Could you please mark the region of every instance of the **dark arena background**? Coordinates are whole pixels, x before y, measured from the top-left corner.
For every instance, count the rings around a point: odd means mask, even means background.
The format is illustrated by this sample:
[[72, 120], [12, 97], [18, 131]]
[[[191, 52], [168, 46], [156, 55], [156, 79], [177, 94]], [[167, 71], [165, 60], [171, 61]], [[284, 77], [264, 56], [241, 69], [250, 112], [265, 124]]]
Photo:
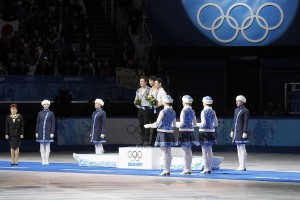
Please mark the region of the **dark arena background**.
[[[76, 191], [81, 199], [107, 198], [116, 199], [137, 199], [148, 198], [173, 199], [185, 198], [222, 199], [256, 198], [255, 194], [262, 198], [294, 199], [299, 193], [295, 185], [299, 183], [300, 121], [300, 0], [79, 0], [0, 0], [0, 185], [2, 185], [2, 173], [8, 172], [4, 179], [10, 183], [4, 189], [0, 188], [0, 199], [8, 199], [16, 188], [27, 190], [23, 198], [19, 189], [15, 199], [28, 199], [34, 195], [33, 188], [38, 186], [45, 179], [54, 184], [56, 180], [67, 188], [69, 183], [72, 195], [62, 189], [60, 198], [58, 192], [52, 197], [36, 196], [42, 199], [76, 199]], [[30, 188], [25, 188], [26, 183], [15, 184], [19, 181], [13, 177], [24, 169], [9, 168], [10, 150], [10, 143], [5, 137], [5, 121], [10, 112], [10, 104], [18, 104], [18, 112], [24, 117], [24, 135], [20, 148], [20, 166], [28, 167], [37, 174], [48, 172], [59, 173], [60, 164], [56, 168], [42, 169], [39, 162], [39, 143], [35, 141], [37, 114], [42, 110], [41, 102], [45, 99], [51, 100], [50, 109], [55, 115], [55, 128], [54, 141], [51, 145], [51, 155], [54, 162], [77, 165], [71, 153], [94, 154], [94, 146], [90, 141], [95, 99], [100, 98], [104, 101], [104, 107], [107, 117], [107, 141], [104, 145], [105, 154], [117, 154], [120, 148], [129, 147], [156, 148], [152, 146], [141, 147], [141, 129], [138, 124], [138, 110], [134, 103], [136, 92], [140, 85], [141, 75], [155, 76], [163, 80], [162, 87], [174, 100], [173, 106], [178, 122], [182, 108], [182, 95], [190, 95], [194, 100], [192, 106], [200, 123], [200, 113], [203, 109], [202, 98], [208, 96], [212, 97], [219, 124], [216, 130], [217, 144], [212, 147], [217, 156], [225, 157], [223, 166], [226, 170], [208, 179], [200, 177], [202, 186], [198, 188], [196, 179], [188, 179], [174, 178], [175, 187], [168, 181], [155, 179], [156, 172], [146, 174], [149, 183], [142, 178], [143, 172], [117, 171], [106, 172], [99, 187], [104, 187], [107, 181], [109, 190], [123, 190], [118, 194], [112, 194], [102, 188], [100, 197], [96, 191], [86, 195], [75, 183], [82, 184], [84, 188], [96, 189], [81, 181], [89, 178], [74, 177], [72, 184], [46, 175]], [[246, 106], [249, 110], [249, 144], [247, 148], [250, 160], [248, 173], [253, 169], [255, 173], [241, 179], [236, 173], [224, 181], [222, 175], [230, 173], [227, 169], [235, 167], [237, 161], [236, 146], [232, 144], [230, 136], [237, 95], [244, 95], [247, 99]], [[134, 182], [137, 196], [130, 193], [131, 189], [124, 183], [115, 181], [115, 174], [133, 176], [127, 180], [137, 179], [139, 183]], [[158, 186], [153, 187], [152, 194], [142, 194], [151, 182], [171, 188], [166, 189], [170, 195], [165, 196]], [[280, 188], [275, 178], [281, 177], [279, 182], [290, 182], [278, 195], [272, 193], [271, 188]], [[200, 193], [216, 184], [224, 185], [210, 196]], [[97, 185], [96, 174], [104, 174], [94, 166], [91, 177], [91, 182]], [[193, 146], [193, 155], [201, 155], [201, 147]], [[80, 173], [79, 167], [67, 166], [62, 167]], [[182, 183], [186, 187], [172, 194], [174, 188], [180, 188]], [[245, 197], [243, 191], [249, 190], [254, 194]], [[260, 170], [268, 170], [276, 173], [260, 174]], [[240, 189], [236, 197], [234, 189], [237, 184]], [[258, 181], [260, 186], [253, 186], [253, 180]], [[44, 188], [47, 193], [52, 189], [48, 185]], [[276, 174], [289, 171], [294, 174]], [[108, 178], [109, 174], [114, 174], [114, 178]], [[225, 190], [230, 191], [224, 197]], [[260, 187], [266, 189], [259, 192]], [[64, 172], [62, 176], [69, 176]], [[174, 134], [178, 134], [178, 128]], [[29, 178], [30, 174], [23, 178]]]

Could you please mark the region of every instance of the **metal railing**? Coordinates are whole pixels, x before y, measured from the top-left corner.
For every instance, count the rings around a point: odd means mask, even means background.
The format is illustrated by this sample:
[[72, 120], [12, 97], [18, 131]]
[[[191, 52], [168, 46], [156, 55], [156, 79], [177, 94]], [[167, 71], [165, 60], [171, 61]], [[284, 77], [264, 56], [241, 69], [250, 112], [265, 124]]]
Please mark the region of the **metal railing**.
[[[104, 15], [107, 16], [110, 14], [111, 22], [114, 23], [115, 16], [114, 7], [115, 2], [114, 0], [104, 0], [104, 6], [103, 4], [104, 8]], [[109, 1], [110, 1], [110, 13], [107, 7]]]

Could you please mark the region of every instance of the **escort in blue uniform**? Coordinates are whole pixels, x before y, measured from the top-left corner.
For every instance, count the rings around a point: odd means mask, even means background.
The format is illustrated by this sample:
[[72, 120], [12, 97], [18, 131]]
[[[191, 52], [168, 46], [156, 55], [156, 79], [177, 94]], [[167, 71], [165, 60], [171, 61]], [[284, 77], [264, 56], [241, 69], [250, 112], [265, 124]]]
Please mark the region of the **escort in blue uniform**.
[[191, 106], [193, 101], [193, 99], [188, 95], [184, 95], [182, 98], [183, 108], [180, 115], [180, 122], [178, 123], [179, 133], [178, 139], [178, 143], [182, 148], [184, 152], [183, 156], [184, 160], [184, 170], [180, 173], [183, 174], [191, 174], [192, 154], [192, 147], [195, 143], [194, 130], [194, 126], [198, 125], [197, 124], [196, 116], [194, 111]]
[[235, 170], [244, 171], [246, 171], [246, 161], [247, 159], [246, 144], [249, 143], [248, 138], [248, 126], [249, 114], [249, 110], [245, 107], [246, 99], [243, 95], [238, 95], [236, 98], [236, 103], [237, 107], [234, 112], [234, 118], [231, 130], [231, 134], [230, 135], [232, 139], [232, 142], [236, 144], [237, 146], [237, 151], [239, 163], [239, 167]]
[[106, 142], [105, 134], [106, 132], [106, 113], [102, 108], [104, 105], [104, 101], [101, 99], [96, 99], [95, 102], [95, 109], [96, 109], [92, 114], [91, 141], [95, 146], [95, 153], [98, 154], [103, 154], [104, 152], [103, 146], [102, 143]]
[[212, 149], [212, 145], [216, 144], [216, 139], [214, 134], [215, 130], [215, 126], [216, 128], [218, 126], [218, 122], [217, 118], [216, 113], [212, 108], [213, 100], [210, 96], [206, 96], [202, 98], [203, 105], [203, 109], [200, 114], [201, 122], [199, 125], [199, 138], [198, 142], [201, 146], [202, 152], [202, 156], [204, 163], [204, 168], [202, 172], [200, 173], [206, 174], [210, 174], [212, 171], [213, 154]]
[[170, 95], [166, 95], [161, 99], [163, 99], [163, 103], [164, 109], [160, 111], [159, 115], [158, 116], [157, 121], [151, 124], [145, 124], [144, 127], [147, 128], [157, 128], [157, 135], [156, 140], [154, 144], [154, 146], [160, 146], [161, 148], [163, 160], [163, 168], [164, 168], [163, 172], [158, 175], [163, 176], [169, 176], [170, 174], [170, 169], [172, 158], [171, 152], [171, 148], [172, 146], [176, 146], [175, 138], [173, 132], [174, 132], [173, 128], [176, 127], [176, 114], [172, 107], [173, 100]]
[[43, 105], [43, 110], [38, 113], [36, 127], [36, 141], [40, 143], [40, 150], [42, 161], [42, 165], [48, 165], [49, 163], [50, 147], [50, 143], [54, 141], [55, 121], [55, 116], [53, 112], [49, 110], [50, 102], [51, 101], [44, 99], [41, 103], [42, 107]]

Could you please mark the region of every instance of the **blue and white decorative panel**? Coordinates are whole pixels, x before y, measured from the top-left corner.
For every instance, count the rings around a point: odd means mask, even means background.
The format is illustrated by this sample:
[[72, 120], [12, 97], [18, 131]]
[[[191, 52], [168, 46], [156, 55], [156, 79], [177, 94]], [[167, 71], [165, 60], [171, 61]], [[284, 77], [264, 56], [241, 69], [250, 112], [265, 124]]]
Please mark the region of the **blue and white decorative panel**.
[[[300, 146], [299, 142], [300, 140], [300, 133], [299, 135], [300, 126], [299, 119], [266, 119], [263, 118], [259, 119], [249, 119], [249, 139], [250, 145], [265, 146]], [[217, 140], [218, 144], [223, 145], [227, 145], [231, 144], [231, 139], [230, 134], [233, 121], [232, 119], [219, 119], [220, 124], [216, 131]]]

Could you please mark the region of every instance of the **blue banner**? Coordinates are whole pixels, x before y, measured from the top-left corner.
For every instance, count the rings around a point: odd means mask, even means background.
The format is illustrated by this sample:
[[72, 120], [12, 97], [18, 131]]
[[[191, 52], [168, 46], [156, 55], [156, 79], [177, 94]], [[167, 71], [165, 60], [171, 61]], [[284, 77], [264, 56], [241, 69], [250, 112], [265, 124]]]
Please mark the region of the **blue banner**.
[[0, 77], [0, 101], [38, 101], [45, 99], [53, 100], [58, 93], [60, 89], [68, 90], [71, 95], [73, 101], [84, 101], [93, 100], [96, 98], [101, 98], [107, 101], [133, 101], [135, 94], [135, 90], [119, 87], [116, 84], [116, 79], [114, 76], [110, 77], [82, 76], [9, 76], [5, 77]]
[[[300, 133], [299, 135], [300, 126], [299, 119], [270, 119], [258, 118], [258, 119], [249, 119], [249, 145], [256, 146], [291, 147], [300, 147]], [[57, 124], [58, 145], [90, 145], [91, 119], [76, 119], [65, 119], [63, 120], [59, 119]], [[132, 118], [107, 118], [107, 144], [138, 144], [140, 141], [140, 137], [138, 125], [138, 119]], [[230, 136], [231, 128], [233, 121], [232, 119], [223, 119], [222, 117], [219, 121], [219, 126], [216, 130], [217, 145], [230, 145], [232, 144]], [[178, 129], [176, 129], [174, 134], [177, 138], [178, 133]]]
[[[249, 134], [248, 132], [249, 137], [250, 145], [265, 146], [287, 146], [300, 147], [300, 133], [299, 135], [300, 126], [299, 119], [250, 119], [249, 122]], [[231, 144], [231, 138], [229, 137], [233, 121], [232, 119], [219, 119], [219, 126], [216, 130], [217, 140], [218, 144], [222, 145], [226, 145]]]

